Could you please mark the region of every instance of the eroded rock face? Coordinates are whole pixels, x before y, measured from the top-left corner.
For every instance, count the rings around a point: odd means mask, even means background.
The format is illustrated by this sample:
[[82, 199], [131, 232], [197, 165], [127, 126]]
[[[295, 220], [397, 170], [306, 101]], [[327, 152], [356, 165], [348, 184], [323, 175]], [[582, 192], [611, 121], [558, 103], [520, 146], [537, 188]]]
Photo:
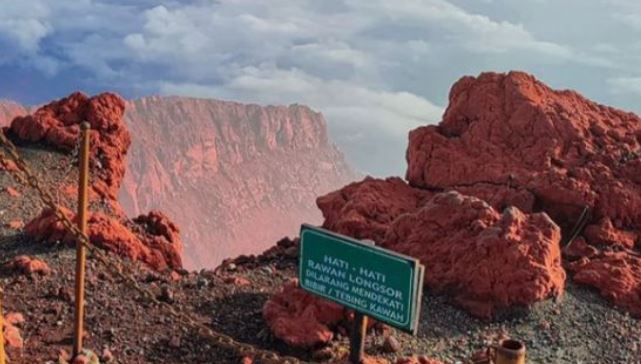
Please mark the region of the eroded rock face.
[[91, 126], [91, 162], [94, 167], [93, 171], [97, 180], [93, 181], [92, 186], [101, 196], [115, 201], [125, 170], [125, 156], [131, 142], [129, 133], [122, 120], [125, 106], [125, 101], [117, 95], [110, 93], [101, 94], [94, 97], [89, 97], [81, 93], [75, 93], [65, 98], [51, 103], [40, 108], [32, 114], [15, 118], [11, 124], [11, 131], [21, 139], [33, 142], [43, 142], [67, 151], [73, 150], [77, 145], [80, 132], [80, 123], [87, 121]]
[[322, 217], [313, 202], [317, 196], [333, 190], [356, 178], [345, 162], [343, 156], [329, 140], [325, 121], [321, 115], [302, 105], [280, 106], [263, 106], [211, 100], [176, 97], [147, 97], [127, 103], [126, 119], [134, 138], [128, 161], [129, 168], [120, 195], [120, 201], [128, 214], [134, 216], [149, 209], [161, 209], [180, 225], [185, 246], [184, 262], [187, 268], [214, 268], [225, 258], [260, 252], [282, 237], [296, 235], [302, 222], [321, 223]]

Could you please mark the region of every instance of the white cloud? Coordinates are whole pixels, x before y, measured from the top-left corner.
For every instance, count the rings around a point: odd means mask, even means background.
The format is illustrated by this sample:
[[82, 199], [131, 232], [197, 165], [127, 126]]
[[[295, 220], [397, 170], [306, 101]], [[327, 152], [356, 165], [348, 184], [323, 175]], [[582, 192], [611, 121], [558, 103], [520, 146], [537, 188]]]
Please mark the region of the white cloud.
[[[0, 2], [0, 46], [6, 49], [0, 56], [0, 64], [26, 62], [47, 75], [76, 69], [86, 71], [93, 77], [90, 82], [129, 91], [217, 97], [263, 103], [306, 103], [325, 114], [336, 139], [360, 167], [379, 174], [402, 174], [407, 132], [418, 125], [439, 121], [450, 84], [462, 75], [487, 70], [525, 69], [560, 87], [582, 86], [605, 99], [616, 92], [638, 93], [639, 63], [641, 59], [641, 28], [637, 19], [641, 9], [633, 0], [616, 0], [608, 3], [573, 0], [556, 3], [557, 12], [549, 12], [550, 1], [520, 2], [497, 0], [472, 2], [465, 0], [269, 0], [168, 1], [154, 0], [9, 0]], [[382, 143], [393, 152], [379, 152]], [[571, 10], [577, 17], [564, 16]]]
[[621, 77], [611, 78], [607, 80], [609, 87], [610, 92], [616, 95], [627, 94], [631, 94], [641, 96], [641, 76], [637, 77]]

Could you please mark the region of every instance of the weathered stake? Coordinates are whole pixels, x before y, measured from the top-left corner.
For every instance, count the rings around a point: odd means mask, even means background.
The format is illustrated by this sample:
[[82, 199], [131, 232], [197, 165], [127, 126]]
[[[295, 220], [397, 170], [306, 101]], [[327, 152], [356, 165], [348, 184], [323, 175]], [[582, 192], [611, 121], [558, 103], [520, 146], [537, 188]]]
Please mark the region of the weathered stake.
[[0, 289], [0, 364], [6, 364], [5, 352], [4, 345], [4, 336], [3, 332], [4, 326], [4, 319], [2, 307], [3, 298], [4, 298], [2, 289]]
[[353, 329], [351, 334], [350, 347], [350, 362], [353, 364], [361, 364], [364, 358], [364, 350], [366, 334], [367, 324], [367, 316], [359, 312], [355, 312], [354, 317], [354, 324]]
[[[75, 293], [74, 341], [73, 344], [73, 358], [82, 352], [83, 344], [84, 299], [85, 273], [85, 267], [86, 253], [85, 248], [81, 241], [77, 241], [76, 246], [76, 270]], [[78, 210], [78, 227], [83, 234], [87, 235], [87, 217], [89, 170], [89, 150], [90, 144], [89, 135], [90, 125], [86, 122], [81, 123], [81, 139], [79, 169]]]

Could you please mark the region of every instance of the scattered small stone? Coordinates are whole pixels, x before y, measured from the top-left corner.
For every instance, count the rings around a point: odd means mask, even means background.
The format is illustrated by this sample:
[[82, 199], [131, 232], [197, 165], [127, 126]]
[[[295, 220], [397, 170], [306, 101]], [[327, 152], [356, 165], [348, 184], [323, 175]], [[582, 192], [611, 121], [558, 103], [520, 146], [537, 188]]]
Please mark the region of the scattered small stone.
[[179, 336], [173, 336], [169, 341], [169, 346], [173, 348], [180, 348], [181, 346], [181, 340]]
[[173, 303], [174, 301], [174, 294], [172, 290], [167, 286], [163, 286], [161, 290], [161, 293], [159, 297], [160, 300], [169, 303]]
[[236, 276], [232, 276], [234, 277], [229, 277], [224, 280], [224, 282], [228, 284], [232, 284], [236, 286], [247, 286], [251, 285], [251, 281], [245, 278]]
[[396, 338], [396, 337], [390, 335], [386, 337], [383, 344], [383, 348], [386, 352], [390, 353], [394, 353], [398, 352], [401, 348], [401, 346], [399, 342]]
[[21, 196], [21, 193], [15, 189], [11, 187], [6, 187], [5, 191], [7, 192], [9, 196], [13, 197], [17, 197]]
[[326, 361], [331, 359], [334, 357], [334, 353], [331, 347], [324, 347], [314, 351], [312, 354], [312, 358], [316, 361]]
[[109, 363], [113, 361], [114, 359], [114, 357], [112, 353], [108, 348], [104, 348], [102, 352], [101, 359], [103, 361], [106, 363]]

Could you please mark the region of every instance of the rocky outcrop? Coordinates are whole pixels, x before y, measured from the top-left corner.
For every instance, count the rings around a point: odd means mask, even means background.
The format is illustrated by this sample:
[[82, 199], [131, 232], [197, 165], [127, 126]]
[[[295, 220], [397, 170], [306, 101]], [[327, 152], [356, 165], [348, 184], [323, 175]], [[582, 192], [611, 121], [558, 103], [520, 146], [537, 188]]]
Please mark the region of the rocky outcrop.
[[[181, 244], [174, 226], [163, 216], [156, 212], [146, 216], [141, 216], [133, 221], [140, 225], [134, 226], [127, 226], [122, 222], [101, 212], [92, 212], [88, 218], [88, 227], [87, 234], [91, 243], [130, 259], [143, 262], [152, 268], [160, 271], [170, 268], [181, 268]], [[76, 240], [73, 235], [67, 231], [50, 209], [46, 209], [37, 217], [26, 225], [24, 229], [26, 235], [36, 240], [51, 243], [58, 243], [75, 244]], [[64, 214], [73, 221], [77, 222], [76, 215], [65, 209]]]
[[482, 200], [453, 191], [446, 193], [436, 193], [412, 187], [397, 178], [382, 180], [367, 178], [361, 182], [349, 185], [341, 190], [319, 198], [317, 203], [326, 217], [324, 228], [361, 239], [371, 239], [386, 248], [419, 258], [428, 269], [424, 282], [433, 291], [450, 295], [458, 304], [477, 316], [488, 317], [496, 310], [514, 305], [525, 305], [563, 293], [565, 273], [561, 265], [560, 228], [545, 214], [526, 214], [515, 207], [505, 208], [501, 214]]
[[452, 189], [467, 188], [466, 193], [473, 194], [477, 186], [484, 186], [485, 194], [494, 196], [494, 204], [502, 206], [510, 204], [509, 199], [500, 197], [508, 191], [518, 191], [528, 203], [518, 206], [526, 211], [544, 211], [569, 232], [584, 208], [589, 207], [592, 217], [583, 234], [591, 249], [583, 249], [590, 254], [573, 266], [572, 271], [577, 281], [595, 286], [615, 303], [627, 308], [641, 307], [641, 281], [638, 270], [639, 236], [641, 229], [641, 150], [641, 119], [634, 114], [597, 104], [572, 91], [555, 91], [525, 73], [512, 72], [508, 74], [485, 73], [477, 77], [464, 77], [453, 86], [450, 95], [450, 104], [440, 125], [421, 127], [411, 132], [407, 156], [408, 165], [407, 178], [411, 185], [422, 188]]
[[362, 181], [350, 184], [339, 190], [317, 198], [317, 205], [323, 213], [325, 221], [323, 227], [359, 239], [369, 239], [379, 242], [384, 241], [391, 225], [400, 215], [415, 211], [427, 201], [433, 194], [432, 192], [413, 188], [401, 179], [395, 177], [384, 180], [367, 177]]
[[[490, 317], [496, 310], [514, 305], [528, 305], [563, 292], [566, 277], [563, 263], [576, 282], [596, 287], [606, 298], [641, 318], [641, 167], [641, 119], [635, 115], [594, 103], [571, 91], [554, 91], [525, 73], [512, 72], [507, 74], [484, 73], [477, 77], [464, 77], [453, 86], [448, 107], [440, 124], [421, 127], [410, 133], [407, 155], [407, 183], [397, 178], [382, 180], [369, 178], [317, 199], [317, 203], [325, 218], [325, 228], [361, 239], [370, 239], [387, 248], [419, 258], [427, 268], [425, 283], [430, 290], [450, 296], [454, 302], [477, 316]], [[574, 226], [587, 207], [589, 212], [586, 227], [573, 236]], [[563, 249], [564, 263], [561, 258], [562, 231], [569, 242]]]
[[115, 201], [125, 170], [125, 156], [131, 142], [130, 135], [123, 121], [125, 101], [115, 94], [105, 93], [91, 98], [81, 93], [74, 93], [68, 97], [51, 103], [40, 108], [32, 114], [15, 118], [11, 124], [11, 132], [23, 140], [33, 142], [42, 142], [67, 151], [71, 151], [78, 146], [81, 122], [86, 121], [91, 125], [91, 154], [92, 172], [96, 178], [92, 183], [93, 189], [103, 197]]
[[[129, 133], [123, 119], [125, 105], [125, 101], [117, 95], [109, 93], [89, 97], [81, 93], [74, 93], [68, 97], [45, 105], [30, 115], [15, 117], [8, 132], [13, 138], [28, 142], [45, 144], [68, 153], [76, 148], [80, 132], [80, 123], [87, 121], [90, 125], [91, 153], [90, 157], [91, 179], [90, 199], [93, 204], [93, 209], [88, 219], [88, 233], [91, 243], [134, 260], [142, 261], [152, 268], [159, 270], [180, 268], [182, 246], [177, 227], [163, 214], [155, 211], [129, 221], [122, 211], [116, 197], [125, 173], [126, 166], [125, 157], [131, 141]], [[50, 209], [46, 209], [24, 227], [25, 234], [39, 241], [75, 243], [75, 239], [66, 231]], [[77, 192], [72, 185], [60, 184], [57, 188], [71, 198], [75, 197]], [[68, 209], [61, 207], [68, 218], [75, 219], [75, 215]]]
[[149, 97], [128, 102], [126, 119], [134, 138], [128, 161], [129, 167], [119, 199], [129, 215], [136, 215], [147, 209], [162, 209], [180, 226], [185, 244], [184, 262], [187, 268], [216, 267], [223, 258], [260, 252], [285, 235], [296, 235], [302, 222], [320, 223], [322, 218], [313, 202], [316, 196], [329, 192], [355, 178], [340, 153], [328, 139], [326, 125], [323, 116], [301, 105], [283, 106], [261, 106], [211, 100], [174, 97]]
[[447, 294], [459, 305], [476, 316], [490, 317], [496, 310], [516, 305], [527, 305], [563, 293], [566, 272], [562, 269], [560, 248], [561, 230], [545, 213], [526, 214], [515, 207], [508, 207], [500, 214], [484, 201], [452, 191], [438, 194], [418, 210], [398, 217], [391, 225], [382, 246], [418, 258], [428, 269], [425, 279], [426, 286], [436, 293]]

